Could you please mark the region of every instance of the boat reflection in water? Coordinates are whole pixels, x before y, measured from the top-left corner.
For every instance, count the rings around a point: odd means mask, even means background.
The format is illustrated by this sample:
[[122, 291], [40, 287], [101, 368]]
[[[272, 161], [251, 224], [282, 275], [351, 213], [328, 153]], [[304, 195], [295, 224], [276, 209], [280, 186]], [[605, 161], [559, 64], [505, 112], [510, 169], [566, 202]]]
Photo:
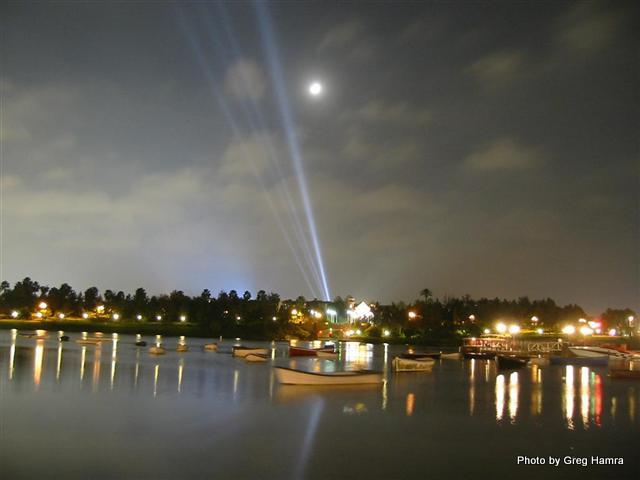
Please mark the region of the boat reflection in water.
[[[609, 423], [636, 423], [638, 386], [634, 383], [617, 382], [607, 379], [605, 369], [567, 365], [562, 367], [542, 367], [534, 365], [519, 371], [497, 371], [493, 361], [471, 359], [466, 362], [438, 361], [431, 374], [394, 376], [388, 373], [388, 360], [406, 348], [385, 344], [377, 346], [352, 342], [341, 343], [339, 359], [288, 359], [285, 346], [273, 346], [273, 361], [265, 366], [250, 365], [223, 354], [204, 354], [201, 348], [192, 348], [180, 355], [170, 354], [162, 358], [149, 358], [145, 349], [134, 345], [141, 337], [122, 335], [102, 336], [74, 335], [76, 339], [104, 339], [95, 343], [59, 342], [56, 336], [28, 338], [13, 332], [0, 333], [0, 366], [3, 372], [3, 382], [18, 386], [30, 385], [34, 392], [50, 392], [55, 384], [55, 392], [84, 391], [99, 395], [103, 392], [135, 392], [138, 397], [156, 398], [171, 395], [221, 398], [232, 403], [244, 402], [248, 396], [276, 404], [293, 402], [305, 404], [321, 398], [334, 401], [339, 412], [351, 415], [382, 413], [414, 418], [456, 405], [448, 391], [462, 395], [462, 413], [471, 417], [491, 415], [498, 424], [505, 426], [522, 422], [523, 416], [541, 421], [562, 414], [565, 428], [570, 430], [600, 428]], [[385, 381], [379, 386], [351, 387], [345, 390], [333, 388], [313, 389], [281, 386], [276, 383], [270, 365], [281, 365], [293, 361], [291, 366], [318, 372], [369, 368], [385, 370]], [[150, 343], [155, 345], [194, 342], [186, 338], [152, 337]]]

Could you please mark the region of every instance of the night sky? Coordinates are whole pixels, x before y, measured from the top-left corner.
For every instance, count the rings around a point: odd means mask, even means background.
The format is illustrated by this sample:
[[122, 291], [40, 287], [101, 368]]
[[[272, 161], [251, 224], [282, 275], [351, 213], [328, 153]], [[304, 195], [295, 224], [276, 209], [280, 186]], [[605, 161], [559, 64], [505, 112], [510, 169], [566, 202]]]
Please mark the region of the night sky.
[[[325, 297], [318, 258], [322, 258], [329, 294], [383, 301], [415, 299], [423, 287], [441, 295], [552, 297], [560, 303], [578, 303], [595, 315], [607, 306], [640, 309], [639, 103], [638, 8], [636, 2], [274, 2], [258, 8], [252, 3], [86, 2], [7, 2], [0, 7], [2, 65], [2, 278], [14, 282], [27, 275], [49, 286], [67, 282], [79, 290], [92, 286], [130, 291], [141, 285], [153, 294], [178, 289], [194, 295], [202, 290], [275, 291], [286, 297]], [[314, 79], [324, 84], [323, 94], [312, 98], [306, 89]], [[308, 189], [309, 210], [305, 210], [303, 187]]]

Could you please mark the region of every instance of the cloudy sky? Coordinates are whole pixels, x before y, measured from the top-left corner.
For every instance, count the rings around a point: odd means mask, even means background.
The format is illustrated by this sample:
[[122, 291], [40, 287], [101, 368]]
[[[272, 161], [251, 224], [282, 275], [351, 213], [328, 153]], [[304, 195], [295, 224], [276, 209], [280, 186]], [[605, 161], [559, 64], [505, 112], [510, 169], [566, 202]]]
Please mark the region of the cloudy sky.
[[[425, 286], [438, 295], [551, 297], [562, 303], [579, 303], [594, 314], [609, 306], [640, 308], [639, 104], [638, 9], [633, 2], [410, 2], [404, 3], [276, 2], [257, 8], [251, 3], [8, 2], [0, 7], [2, 63], [2, 278], [13, 282], [27, 275], [44, 283], [129, 290], [141, 285], [154, 294], [179, 289], [194, 295], [203, 289], [272, 290], [287, 296], [324, 297], [322, 270], [331, 296], [348, 294], [382, 301], [414, 299]], [[305, 89], [316, 78], [324, 84], [324, 94], [312, 98]]]

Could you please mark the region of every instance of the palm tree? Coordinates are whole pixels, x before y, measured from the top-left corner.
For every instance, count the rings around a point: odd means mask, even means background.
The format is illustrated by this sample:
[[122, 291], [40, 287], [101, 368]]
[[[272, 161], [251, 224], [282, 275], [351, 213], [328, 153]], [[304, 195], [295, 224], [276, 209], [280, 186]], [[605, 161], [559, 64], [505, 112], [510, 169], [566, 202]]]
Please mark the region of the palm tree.
[[424, 288], [424, 289], [420, 291], [420, 295], [425, 298], [425, 302], [429, 302], [433, 295], [431, 290], [427, 288]]

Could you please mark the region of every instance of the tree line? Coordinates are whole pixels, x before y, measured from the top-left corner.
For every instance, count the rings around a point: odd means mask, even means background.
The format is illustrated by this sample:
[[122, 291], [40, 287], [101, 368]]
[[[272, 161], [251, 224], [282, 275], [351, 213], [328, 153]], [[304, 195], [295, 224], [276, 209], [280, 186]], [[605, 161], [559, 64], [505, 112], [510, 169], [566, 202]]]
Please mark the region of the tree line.
[[[183, 291], [175, 290], [167, 294], [149, 296], [144, 288], [138, 288], [132, 293], [107, 289], [102, 294], [96, 286], [77, 292], [67, 282], [57, 287], [44, 286], [28, 277], [12, 285], [5, 281], [0, 284], [0, 315], [21, 318], [32, 318], [40, 311], [46, 317], [80, 317], [84, 314], [92, 319], [170, 323], [182, 321], [197, 325], [212, 335], [242, 335], [257, 338], [283, 338], [287, 335], [308, 338], [321, 334], [326, 335], [333, 322], [344, 323], [353, 319], [349, 314], [355, 303], [353, 296], [337, 297], [331, 302], [308, 300], [301, 296], [290, 300], [282, 300], [278, 294], [259, 290], [254, 297], [248, 290], [241, 295], [235, 290], [221, 291], [215, 296], [206, 288], [199, 296], [188, 296]], [[547, 331], [559, 331], [565, 324], [588, 318], [586, 312], [578, 305], [572, 304], [560, 306], [551, 298], [532, 300], [525, 296], [514, 300], [494, 298], [475, 299], [470, 296], [435, 298], [429, 289], [423, 289], [418, 299], [412, 302], [396, 302], [389, 304], [369, 303], [373, 316], [372, 321], [362, 325], [362, 336], [402, 338], [416, 340], [454, 339], [470, 335], [478, 335], [491, 328], [499, 321], [507, 323], [517, 322], [524, 328], [530, 327]], [[604, 329], [614, 328], [620, 333], [630, 333], [637, 326], [636, 313], [629, 308], [619, 309], [610, 308], [597, 317]]]

